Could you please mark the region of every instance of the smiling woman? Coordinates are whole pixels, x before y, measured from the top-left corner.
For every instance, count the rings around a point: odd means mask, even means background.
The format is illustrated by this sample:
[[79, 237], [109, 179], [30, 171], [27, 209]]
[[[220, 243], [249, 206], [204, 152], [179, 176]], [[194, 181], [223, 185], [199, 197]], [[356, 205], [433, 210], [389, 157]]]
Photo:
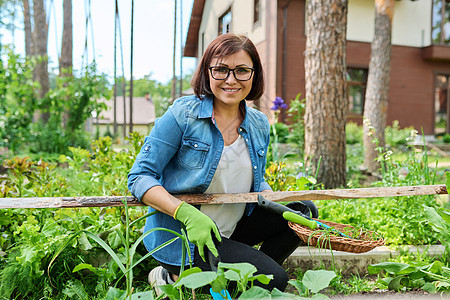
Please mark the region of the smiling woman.
[[[267, 148], [269, 143], [269, 125], [267, 117], [263, 113], [247, 106], [246, 99], [258, 99], [264, 92], [264, 77], [259, 55], [254, 45], [247, 37], [230, 34], [224, 34], [212, 41], [205, 52], [191, 82], [195, 95], [178, 99], [157, 122], [147, 138], [128, 176], [128, 186], [133, 195], [149, 206], [149, 211], [161, 211], [146, 220], [145, 232], [159, 226], [179, 232], [185, 226], [190, 243], [189, 251], [193, 259], [193, 266], [206, 270], [212, 270], [218, 261], [226, 263], [252, 263], [258, 270], [258, 274], [273, 274], [274, 278], [267, 285], [260, 282], [254, 284], [270, 289], [284, 290], [287, 284], [288, 277], [281, 264], [297, 247], [301, 242], [282, 217], [251, 204], [229, 204], [192, 206], [176, 197], [179, 193], [237, 193], [260, 192], [271, 189], [264, 179]], [[181, 261], [181, 242], [175, 242], [152, 254], [160, 265], [149, 273], [149, 282], [157, 285], [174, 282], [181, 269], [181, 265], [186, 263]], [[144, 237], [144, 244], [150, 252], [174, 236], [163, 231], [158, 231]], [[259, 244], [259, 249], [252, 247]]]

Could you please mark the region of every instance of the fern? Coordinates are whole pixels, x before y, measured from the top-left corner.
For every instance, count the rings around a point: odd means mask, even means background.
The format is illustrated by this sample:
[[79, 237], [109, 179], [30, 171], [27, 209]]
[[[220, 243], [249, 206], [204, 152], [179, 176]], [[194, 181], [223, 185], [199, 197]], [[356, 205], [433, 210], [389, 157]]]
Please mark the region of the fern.
[[0, 284], [0, 295], [6, 299], [11, 299], [15, 297], [28, 298], [26, 297], [35, 290], [35, 285], [33, 285], [33, 281], [30, 275], [32, 271], [30, 265], [22, 265], [18, 263], [11, 262], [3, 269]]

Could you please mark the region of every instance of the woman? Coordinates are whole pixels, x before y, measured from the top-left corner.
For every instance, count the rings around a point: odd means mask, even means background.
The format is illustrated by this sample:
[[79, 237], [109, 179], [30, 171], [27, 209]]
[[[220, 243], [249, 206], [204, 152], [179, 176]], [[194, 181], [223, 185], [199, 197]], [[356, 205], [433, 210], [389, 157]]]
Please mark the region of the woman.
[[[145, 142], [128, 177], [128, 187], [132, 194], [150, 207], [149, 211], [161, 211], [147, 219], [145, 231], [159, 226], [179, 232], [184, 224], [190, 243], [189, 250], [193, 256], [193, 265], [205, 270], [211, 270], [207, 257], [208, 251], [225, 263], [247, 262], [256, 266], [259, 274], [274, 274], [274, 279], [267, 285], [256, 283], [268, 289], [278, 288], [283, 291], [287, 285], [288, 277], [281, 265], [300, 243], [298, 236], [288, 227], [287, 222], [281, 217], [261, 209], [253, 204], [231, 204], [192, 206], [176, 198], [176, 194], [187, 193], [236, 193], [259, 192], [270, 190], [269, 186], [264, 180], [266, 157], [269, 141], [269, 122], [264, 114], [246, 105], [245, 99], [259, 99], [264, 92], [264, 75], [259, 55], [254, 45], [247, 37], [230, 34], [224, 34], [213, 40], [206, 50], [192, 80], [195, 95], [178, 99], [156, 123]], [[154, 252], [153, 256], [161, 265], [150, 272], [149, 281], [157, 285], [172, 283], [178, 278], [181, 262], [181, 240]], [[149, 252], [175, 236], [164, 231], [154, 231], [143, 240]], [[259, 250], [251, 247], [261, 243]]]

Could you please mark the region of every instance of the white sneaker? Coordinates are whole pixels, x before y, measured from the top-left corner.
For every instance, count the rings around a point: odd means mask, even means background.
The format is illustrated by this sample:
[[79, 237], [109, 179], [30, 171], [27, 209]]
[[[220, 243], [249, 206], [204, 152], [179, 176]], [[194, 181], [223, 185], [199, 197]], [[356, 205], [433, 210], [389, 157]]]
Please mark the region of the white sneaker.
[[168, 284], [168, 278], [169, 274], [167, 270], [161, 266], [158, 266], [151, 270], [148, 276], [148, 281], [149, 283], [155, 291], [158, 297], [162, 295], [163, 291], [159, 288], [157, 287]]

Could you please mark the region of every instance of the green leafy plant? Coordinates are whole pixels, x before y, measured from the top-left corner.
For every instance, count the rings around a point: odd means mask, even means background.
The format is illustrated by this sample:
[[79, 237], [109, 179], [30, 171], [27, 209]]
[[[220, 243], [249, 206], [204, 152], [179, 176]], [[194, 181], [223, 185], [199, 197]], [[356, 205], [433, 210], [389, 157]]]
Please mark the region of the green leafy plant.
[[[131, 298], [133, 291], [133, 269], [140, 263], [151, 256], [155, 252], [159, 250], [179, 238], [182, 238], [182, 252], [184, 257], [186, 251], [186, 247], [188, 247], [187, 237], [169, 229], [161, 228], [154, 228], [141, 235], [132, 245], [130, 241], [130, 232], [133, 225], [158, 212], [150, 213], [140, 217], [134, 221], [130, 222], [126, 200], [124, 200], [125, 214], [125, 224], [124, 234], [121, 227], [115, 230], [115, 231], [122, 244], [124, 251], [124, 262], [114, 250], [102, 239], [97, 235], [87, 230], [83, 229], [73, 234], [61, 245], [52, 258], [48, 266], [48, 272], [50, 275], [50, 269], [53, 263], [62, 251], [75, 240], [78, 236], [83, 235], [93, 240], [101, 246], [111, 257], [117, 265], [122, 273], [122, 275], [119, 280], [123, 277], [125, 277], [126, 287], [126, 297]], [[137, 247], [143, 240], [148, 235], [157, 230], [163, 230], [174, 234], [175, 238], [164, 243], [136, 261], [135, 258]], [[74, 270], [74, 272], [84, 269], [92, 269], [93, 267], [88, 264], [80, 264]], [[145, 294], [145, 295], [153, 293], [151, 291]], [[189, 261], [191, 262], [191, 257], [189, 257]], [[183, 256], [182, 261], [185, 260]]]
[[[446, 255], [444, 255], [448, 264], [450, 264], [450, 211], [442, 209], [443, 210], [437, 210], [434, 208], [423, 205], [427, 219], [426, 221], [430, 224], [433, 229], [438, 233], [438, 237], [441, 243], [441, 244], [445, 246]], [[449, 177], [450, 173], [446, 173], [447, 177]]]
[[315, 297], [320, 296], [324, 297], [324, 295], [318, 293], [328, 287], [331, 281], [336, 277], [336, 273], [334, 271], [320, 270], [309, 270], [304, 273], [302, 280], [296, 279], [298, 280], [290, 280], [289, 284], [293, 285], [297, 290], [300, 296], [308, 297], [314, 295]]
[[33, 79], [34, 61], [25, 59], [15, 54], [11, 48], [6, 48], [6, 59], [0, 65], [0, 147], [6, 147], [14, 152], [20, 150], [30, 139], [31, 126], [33, 118], [33, 114], [37, 106], [39, 85]]
[[437, 260], [430, 263], [422, 259], [408, 263], [392, 262], [387, 262], [368, 266], [369, 273], [373, 274], [378, 273], [382, 270], [386, 272], [388, 276], [378, 281], [381, 285], [393, 290], [420, 288], [429, 292], [434, 293], [441, 291], [450, 292], [450, 272], [448, 255], [450, 247], [450, 212], [443, 210], [438, 212], [434, 208], [423, 205], [424, 210], [427, 217], [427, 221], [435, 231], [439, 233], [440, 239], [445, 248], [445, 252], [443, 256], [444, 262]]
[[[364, 199], [318, 202], [321, 218], [325, 220], [333, 220], [334, 222], [371, 228], [383, 236], [387, 245], [411, 245], [432, 244], [438, 242], [437, 233], [431, 229], [431, 225], [425, 222], [426, 216], [422, 205], [437, 208], [443, 205], [436, 201], [436, 196], [400, 196], [381, 199]], [[426, 185], [433, 185], [437, 180], [436, 168], [430, 168], [427, 150], [424, 146], [421, 152], [411, 151], [400, 159], [395, 156], [393, 150], [378, 147], [379, 154], [378, 158], [381, 164], [380, 174], [381, 178], [371, 184], [380, 187]], [[370, 213], [371, 217], [367, 219], [367, 213]]]
[[387, 262], [371, 265], [369, 265], [368, 270], [370, 274], [376, 274], [382, 270], [386, 272], [388, 276], [378, 281], [379, 284], [389, 289], [398, 291], [404, 288], [408, 289], [419, 288], [434, 293], [438, 291], [450, 291], [450, 268], [445, 267], [442, 262], [436, 261], [430, 264], [426, 264], [419, 262], [408, 264], [393, 262]]
[[290, 174], [287, 168], [285, 162], [281, 161], [282, 162], [273, 162], [266, 168], [265, 175], [266, 182], [269, 184], [274, 191], [308, 190], [315, 188], [317, 182], [315, 178], [307, 175], [305, 171], [301, 172], [297, 172], [297, 174]]
[[61, 76], [56, 78], [56, 87], [47, 94], [39, 103], [39, 108], [51, 111], [50, 118], [46, 121], [33, 123], [31, 152], [66, 153], [68, 144], [74, 147], [80, 147], [87, 148], [89, 144], [88, 139], [89, 135], [84, 130], [83, 125], [87, 119], [93, 115], [98, 115], [102, 110], [106, 109], [106, 104], [98, 100], [102, 98], [109, 98], [111, 94], [105, 75], [98, 75], [95, 64], [93, 64], [85, 68], [82, 74], [71, 76]]
[[[236, 282], [237, 286], [236, 290], [231, 292], [234, 299], [239, 294], [239, 299], [253, 298], [261, 293], [261, 288], [252, 285], [256, 280], [264, 284], [268, 284], [273, 279], [273, 275], [258, 274], [254, 275], [257, 271], [256, 267], [248, 263], [225, 263], [219, 262], [217, 272], [211, 271], [203, 271], [197, 267], [186, 270], [181, 273], [177, 281], [172, 285], [165, 285], [160, 287], [170, 299], [183, 299], [184, 292], [182, 288], [194, 289], [198, 289], [211, 284], [211, 289], [215, 292], [219, 293], [225, 291], [230, 281]], [[269, 291], [264, 290], [267, 295], [271, 295]]]
[[289, 116], [289, 133], [287, 137], [289, 143], [295, 144], [298, 151], [298, 155], [300, 160], [302, 160], [304, 155], [304, 139], [305, 141], [304, 132], [304, 115], [306, 107], [306, 98], [300, 99], [302, 93], [298, 93], [295, 98], [290, 101], [288, 112]]
[[386, 145], [389, 147], [398, 147], [406, 144], [414, 139], [418, 132], [412, 127], [401, 128], [398, 120], [394, 120], [391, 126], [387, 126], [385, 129], [385, 137]]

